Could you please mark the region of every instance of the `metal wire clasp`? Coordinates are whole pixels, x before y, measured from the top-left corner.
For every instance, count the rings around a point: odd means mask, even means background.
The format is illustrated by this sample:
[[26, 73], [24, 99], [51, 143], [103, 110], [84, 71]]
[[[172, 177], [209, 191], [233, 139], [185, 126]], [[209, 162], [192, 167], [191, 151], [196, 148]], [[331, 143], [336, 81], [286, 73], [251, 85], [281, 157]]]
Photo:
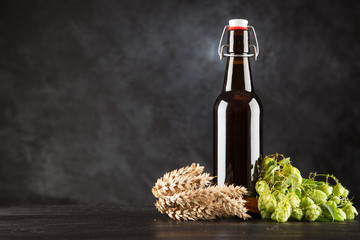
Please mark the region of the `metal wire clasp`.
[[224, 35], [226, 31], [229, 27], [229, 25], [226, 25], [223, 30], [222, 33], [218, 47], [218, 53], [221, 61], [224, 57], [224, 56], [235, 57], [254, 57], [255, 62], [256, 61], [259, 54], [259, 46], [256, 34], [256, 32], [253, 26], [248, 25], [248, 29], [249, 27], [252, 31], [254, 36], [254, 39], [256, 46], [252, 45], [248, 46], [251, 47], [254, 49], [254, 53], [246, 54], [247, 53], [241, 54], [230, 54], [224, 53], [224, 48], [229, 46], [227, 45], [229, 44], [221, 44], [223, 43]]

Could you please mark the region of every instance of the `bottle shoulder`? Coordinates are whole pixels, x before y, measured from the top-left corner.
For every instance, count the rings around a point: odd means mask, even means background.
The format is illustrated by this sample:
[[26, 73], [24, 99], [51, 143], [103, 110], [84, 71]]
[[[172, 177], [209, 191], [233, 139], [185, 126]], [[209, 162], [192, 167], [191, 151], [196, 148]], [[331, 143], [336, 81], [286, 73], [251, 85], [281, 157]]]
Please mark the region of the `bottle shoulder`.
[[230, 91], [226, 92], [221, 92], [221, 93], [218, 97], [215, 102], [215, 107], [219, 105], [220, 102], [224, 102], [228, 105], [247, 105], [251, 103], [252, 104], [259, 105], [260, 109], [262, 109], [262, 104], [260, 99], [254, 92], [240, 91]]
[[259, 98], [255, 93], [251, 92], [244, 93], [240, 94], [236, 94], [235, 92], [222, 92], [219, 96], [215, 102], [213, 110], [215, 116], [221, 113], [232, 114], [239, 113], [247, 115], [251, 113], [263, 115], [263, 109], [262, 104]]

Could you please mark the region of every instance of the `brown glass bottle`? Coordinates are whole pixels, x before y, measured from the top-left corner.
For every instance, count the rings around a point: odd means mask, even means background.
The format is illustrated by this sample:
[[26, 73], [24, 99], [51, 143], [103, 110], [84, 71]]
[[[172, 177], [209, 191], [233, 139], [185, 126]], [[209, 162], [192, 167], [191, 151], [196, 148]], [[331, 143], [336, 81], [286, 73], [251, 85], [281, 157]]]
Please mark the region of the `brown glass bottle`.
[[[219, 185], [230, 184], [240, 185], [246, 187], [250, 191], [250, 195], [255, 196], [255, 185], [256, 177], [255, 168], [256, 162], [262, 155], [262, 132], [263, 112], [260, 100], [254, 91], [250, 67], [250, 61], [249, 57], [228, 56], [224, 82], [222, 92], [216, 100], [213, 113], [214, 123], [214, 176], [216, 176], [215, 182]], [[249, 31], [240, 29], [229, 30], [228, 39], [228, 51], [229, 55], [249, 55]]]

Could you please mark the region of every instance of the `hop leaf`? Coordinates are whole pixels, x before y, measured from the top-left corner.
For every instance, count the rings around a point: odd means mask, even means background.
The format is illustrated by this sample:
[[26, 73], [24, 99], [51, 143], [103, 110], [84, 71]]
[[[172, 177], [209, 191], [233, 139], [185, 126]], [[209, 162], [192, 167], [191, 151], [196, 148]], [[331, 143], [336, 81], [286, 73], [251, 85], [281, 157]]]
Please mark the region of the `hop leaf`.
[[274, 160], [274, 158], [267, 156], [266, 156], [263, 161], [265, 168], [268, 169], [271, 165], [275, 165], [276, 163]]
[[337, 206], [335, 202], [328, 200], [325, 204], [321, 204], [320, 206], [322, 209], [322, 216], [329, 220], [334, 221], [335, 217], [335, 214]]
[[337, 205], [334, 201], [330, 200], [325, 203], [330, 206], [332, 209], [336, 209], [337, 207]]

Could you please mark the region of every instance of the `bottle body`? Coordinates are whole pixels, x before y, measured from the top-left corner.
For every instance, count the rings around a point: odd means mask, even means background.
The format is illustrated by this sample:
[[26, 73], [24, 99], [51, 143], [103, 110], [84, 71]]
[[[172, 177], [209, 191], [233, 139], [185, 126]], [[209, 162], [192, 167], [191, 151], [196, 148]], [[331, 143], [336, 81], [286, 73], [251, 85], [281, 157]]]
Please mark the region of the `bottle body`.
[[245, 186], [253, 197], [255, 194], [255, 184], [257, 179], [256, 172], [256, 162], [262, 155], [262, 128], [263, 114], [262, 105], [255, 93], [251, 92], [234, 90], [234, 91], [222, 92], [217, 99], [214, 106], [213, 118], [214, 127], [214, 176], [218, 177], [215, 180], [218, 185], [231, 184]]

